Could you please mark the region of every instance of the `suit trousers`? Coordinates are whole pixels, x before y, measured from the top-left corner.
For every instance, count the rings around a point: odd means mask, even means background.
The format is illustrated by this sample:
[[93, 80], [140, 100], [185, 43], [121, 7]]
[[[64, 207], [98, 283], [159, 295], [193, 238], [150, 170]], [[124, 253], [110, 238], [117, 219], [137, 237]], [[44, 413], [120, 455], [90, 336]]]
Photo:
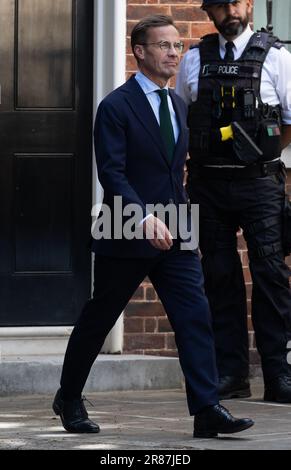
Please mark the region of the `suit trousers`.
[[175, 243], [171, 250], [159, 254], [153, 258], [113, 258], [96, 255], [95, 260], [94, 293], [93, 298], [87, 302], [69, 340], [64, 362], [61, 380], [62, 395], [65, 400], [80, 398], [91, 368], [100, 351], [107, 336], [134, 293], [146, 276], [150, 279], [165, 309], [174, 332], [181, 366], [185, 377], [187, 398], [190, 415], [194, 415], [201, 409], [218, 403], [217, 386], [217, 375], [214, 342], [212, 330], [209, 305], [204, 292], [202, 268], [198, 254], [194, 252], [180, 250], [179, 244]]

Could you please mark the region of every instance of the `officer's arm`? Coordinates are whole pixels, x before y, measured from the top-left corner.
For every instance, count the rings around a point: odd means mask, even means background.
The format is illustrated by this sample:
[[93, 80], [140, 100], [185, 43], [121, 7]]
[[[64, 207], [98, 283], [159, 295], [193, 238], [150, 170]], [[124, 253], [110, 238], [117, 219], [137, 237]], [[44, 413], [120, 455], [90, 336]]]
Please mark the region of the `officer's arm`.
[[180, 64], [179, 71], [176, 78], [176, 86], [175, 91], [183, 100], [187, 106], [191, 104], [192, 101], [196, 101], [198, 93], [198, 86], [200, 66], [200, 56], [198, 48], [194, 48], [187, 52], [183, 58]]
[[283, 125], [282, 136], [282, 149], [286, 148], [291, 142], [291, 125]]

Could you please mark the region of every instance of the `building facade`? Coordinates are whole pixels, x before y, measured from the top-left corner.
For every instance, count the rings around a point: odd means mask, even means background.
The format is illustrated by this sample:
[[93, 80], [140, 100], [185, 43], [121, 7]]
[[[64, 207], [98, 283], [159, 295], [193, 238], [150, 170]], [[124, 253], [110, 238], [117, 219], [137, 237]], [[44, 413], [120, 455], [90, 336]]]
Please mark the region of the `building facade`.
[[[203, 35], [215, 30], [200, 7], [200, 0], [31, 0], [0, 0], [0, 64], [6, 64], [0, 67], [0, 213], [1, 217], [0, 256], [0, 343], [2, 357], [41, 354], [63, 354], [69, 333], [83, 303], [90, 295], [92, 284], [92, 259], [89, 247], [91, 220], [91, 208], [102, 200], [102, 189], [96, 175], [92, 142], [92, 128], [97, 106], [104, 96], [124, 82], [136, 69], [136, 63], [130, 49], [130, 33], [135, 23], [148, 14], [159, 13], [173, 15], [187, 49]], [[138, 290], [104, 345], [104, 353], [126, 353], [177, 356], [174, 336], [163, 309], [150, 283], [145, 281]], [[291, 0], [274, 1], [274, 31], [284, 39], [291, 38]], [[255, 28], [266, 25], [265, 0], [255, 0], [254, 21]], [[247, 253], [241, 236], [240, 249], [249, 296], [249, 310], [250, 314], [251, 277], [247, 266]], [[255, 364], [257, 357], [251, 322], [249, 317], [251, 353]], [[287, 166], [291, 166], [291, 157], [286, 151], [284, 157]], [[291, 175], [287, 186], [291, 193]]]

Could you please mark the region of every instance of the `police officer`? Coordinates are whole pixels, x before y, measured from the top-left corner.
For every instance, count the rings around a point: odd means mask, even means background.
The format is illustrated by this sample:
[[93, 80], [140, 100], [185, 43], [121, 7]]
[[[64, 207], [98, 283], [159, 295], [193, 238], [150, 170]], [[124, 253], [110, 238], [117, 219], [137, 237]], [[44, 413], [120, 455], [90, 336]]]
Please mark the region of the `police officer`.
[[265, 32], [253, 33], [249, 25], [253, 5], [251, 0], [204, 0], [202, 7], [214, 23], [219, 33], [207, 35], [184, 56], [178, 77], [176, 91], [189, 106], [190, 150], [188, 189], [191, 201], [200, 205], [200, 240], [207, 295], [212, 309], [217, 353], [217, 362], [220, 378], [220, 398], [250, 397], [249, 375], [249, 356], [246, 291], [241, 261], [237, 249], [237, 233], [241, 228], [248, 247], [249, 262], [253, 285], [252, 298], [252, 319], [256, 337], [256, 344], [261, 358], [265, 387], [264, 400], [279, 402], [291, 402], [291, 368], [287, 360], [287, 346], [291, 336], [291, 293], [289, 281], [290, 271], [285, 263], [282, 239], [282, 217], [285, 195], [285, 177], [283, 164], [280, 159], [281, 152], [291, 141], [291, 54], [271, 35]]

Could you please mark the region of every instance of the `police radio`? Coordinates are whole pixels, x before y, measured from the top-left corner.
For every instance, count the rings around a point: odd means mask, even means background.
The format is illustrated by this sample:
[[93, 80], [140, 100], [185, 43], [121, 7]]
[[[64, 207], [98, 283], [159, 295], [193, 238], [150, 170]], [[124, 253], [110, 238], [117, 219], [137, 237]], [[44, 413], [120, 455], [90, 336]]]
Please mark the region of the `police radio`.
[[255, 117], [256, 99], [254, 89], [244, 89], [243, 96], [243, 110], [244, 118], [247, 119], [253, 118]]

